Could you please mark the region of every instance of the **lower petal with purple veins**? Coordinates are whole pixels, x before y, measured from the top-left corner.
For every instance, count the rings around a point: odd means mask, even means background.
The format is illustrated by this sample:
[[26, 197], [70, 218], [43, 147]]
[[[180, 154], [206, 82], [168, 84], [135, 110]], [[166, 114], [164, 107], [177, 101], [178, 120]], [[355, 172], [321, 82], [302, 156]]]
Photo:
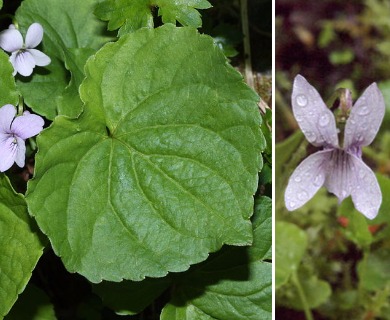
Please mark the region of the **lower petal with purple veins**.
[[382, 194], [378, 182], [374, 173], [363, 161], [358, 158], [351, 155], [350, 157], [352, 162], [355, 169], [352, 174], [353, 186], [351, 193], [353, 202], [356, 209], [370, 219], [374, 219], [378, 213], [382, 200]]
[[25, 76], [30, 76], [32, 73], [33, 69], [35, 66], [35, 61], [32, 55], [28, 51], [22, 50], [16, 54], [13, 65], [16, 71], [22, 75]]
[[12, 166], [15, 161], [16, 155], [17, 155], [18, 147], [16, 139], [11, 135], [7, 135], [9, 136], [5, 139], [1, 139], [0, 142], [0, 172], [3, 172], [7, 170]]
[[16, 137], [17, 149], [15, 157], [15, 162], [19, 167], [23, 168], [25, 164], [25, 155], [26, 151], [25, 142], [24, 140], [18, 137]]
[[333, 193], [338, 197], [340, 202], [350, 195], [353, 187], [353, 182], [351, 178], [352, 173], [354, 169], [353, 163], [350, 158], [352, 156], [343, 150], [339, 149], [334, 149], [332, 153], [329, 166], [328, 175], [326, 180], [325, 185], [329, 192]]

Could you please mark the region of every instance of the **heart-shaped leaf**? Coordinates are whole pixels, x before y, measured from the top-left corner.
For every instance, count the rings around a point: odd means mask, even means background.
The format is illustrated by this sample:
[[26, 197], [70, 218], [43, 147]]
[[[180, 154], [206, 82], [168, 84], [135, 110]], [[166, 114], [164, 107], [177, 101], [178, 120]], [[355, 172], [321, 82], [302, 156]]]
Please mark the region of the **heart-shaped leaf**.
[[38, 137], [39, 151], [36, 158], [36, 177], [29, 182], [27, 201], [43, 232], [48, 235], [56, 252], [70, 271], [77, 271], [95, 283], [104, 280], [119, 281], [123, 278], [133, 280], [164, 276], [170, 271], [184, 271], [192, 264], [205, 260], [210, 252], [218, 250], [223, 244], [248, 245], [252, 240], [252, 229], [250, 221], [253, 205], [253, 195], [257, 188], [257, 174], [262, 164], [261, 152], [265, 143], [260, 129], [261, 119], [257, 106], [258, 96], [243, 83], [241, 75], [228, 65], [223, 54], [214, 44], [212, 38], [198, 34], [194, 28], [176, 28], [172, 24], [156, 29], [141, 29], [103, 47], [86, 65], [86, 77], [80, 90], [86, 111], [76, 120], [58, 117], [50, 128]]

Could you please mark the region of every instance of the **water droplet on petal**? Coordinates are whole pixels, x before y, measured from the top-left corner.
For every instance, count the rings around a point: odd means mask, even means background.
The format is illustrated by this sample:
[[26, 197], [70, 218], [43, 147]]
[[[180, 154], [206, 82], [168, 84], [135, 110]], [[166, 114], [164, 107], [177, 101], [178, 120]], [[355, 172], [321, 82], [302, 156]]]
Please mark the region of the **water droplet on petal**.
[[315, 134], [316, 133], [314, 133], [310, 131], [306, 131], [305, 134], [306, 137], [308, 141], [312, 143], [313, 142], [315, 142], [317, 138]]
[[317, 187], [321, 185], [323, 177], [323, 176], [324, 175], [320, 174], [316, 176], [313, 183], [315, 187], [316, 186]]
[[293, 179], [297, 182], [300, 182], [302, 180], [300, 176], [297, 176]]
[[366, 115], [370, 112], [369, 108], [365, 105], [361, 107], [360, 108], [357, 112], [358, 114], [362, 116]]
[[[311, 177], [311, 173], [307, 172], [303, 175], [305, 175], [306, 179], [310, 179]], [[307, 169], [309, 170], [311, 167], [310, 165]]]
[[292, 201], [290, 201], [289, 204], [290, 208], [294, 208], [296, 205], [296, 203]]
[[301, 94], [296, 97], [296, 101], [299, 106], [304, 107], [307, 105], [308, 101], [307, 97], [305, 95]]
[[298, 193], [298, 199], [302, 201], [306, 200], [308, 199], [308, 195], [306, 191], [301, 191], [303, 192]]
[[342, 190], [342, 192], [341, 193], [343, 198], [345, 198], [347, 195], [348, 194], [346, 190]]
[[361, 169], [360, 171], [359, 169], [359, 174], [358, 175], [361, 180], [365, 175], [365, 171]]
[[327, 114], [322, 114], [319, 119], [319, 125], [322, 127], [324, 127], [328, 125], [330, 121], [329, 115]]

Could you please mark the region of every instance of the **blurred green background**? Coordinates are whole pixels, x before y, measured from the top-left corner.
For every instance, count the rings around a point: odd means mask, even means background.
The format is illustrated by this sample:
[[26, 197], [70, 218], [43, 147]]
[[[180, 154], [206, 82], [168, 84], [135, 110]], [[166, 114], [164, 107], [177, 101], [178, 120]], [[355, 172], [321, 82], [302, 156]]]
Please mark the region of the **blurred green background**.
[[[364, 319], [390, 319], [390, 184], [389, 180], [390, 168], [390, 73], [390, 1], [374, 0], [337, 1], [333, 0], [317, 1], [276, 0], [276, 46], [275, 50], [276, 78], [275, 100], [276, 106], [275, 128], [276, 144], [275, 182], [276, 198], [276, 319]], [[339, 204], [336, 197], [323, 188], [304, 207], [289, 213], [284, 205], [284, 191], [289, 177], [301, 160], [318, 149], [307, 143], [293, 116], [290, 101], [293, 79], [298, 74], [303, 75], [319, 92], [325, 102], [336, 89], [342, 87], [352, 89], [354, 101], [371, 82], [377, 82], [385, 98], [386, 112], [380, 131], [372, 144], [363, 149], [363, 160], [377, 175], [383, 196], [383, 202], [377, 218], [371, 221], [355, 210], [350, 197]]]

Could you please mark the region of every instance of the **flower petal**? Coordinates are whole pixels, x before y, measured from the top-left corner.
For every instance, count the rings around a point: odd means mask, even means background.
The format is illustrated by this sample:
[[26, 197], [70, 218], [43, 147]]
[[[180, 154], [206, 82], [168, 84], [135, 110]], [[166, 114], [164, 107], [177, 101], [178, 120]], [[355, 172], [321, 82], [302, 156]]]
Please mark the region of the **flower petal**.
[[293, 112], [299, 126], [309, 142], [315, 146], [334, 147], [338, 147], [338, 138], [335, 119], [333, 114], [326, 106], [316, 89], [309, 84], [305, 78], [300, 75], [297, 75], [294, 80], [292, 96], [292, 102]]
[[17, 73], [17, 71], [15, 67], [16, 63], [16, 57], [18, 54], [18, 52], [13, 52], [15, 53], [12, 53], [9, 59], [14, 69], [13, 74], [11, 75], [15, 76]]
[[360, 159], [354, 156], [350, 156], [354, 166], [353, 183], [353, 188], [351, 193], [353, 202], [355, 206], [355, 208], [369, 219], [374, 219], [378, 213], [382, 200], [382, 194], [377, 180], [375, 175], [371, 169]]
[[339, 202], [343, 201], [347, 197], [351, 194], [353, 186], [353, 181], [352, 176], [354, 169], [354, 164], [350, 157], [354, 157], [341, 149], [337, 149], [332, 151], [328, 169], [328, 175], [326, 180], [325, 185], [329, 192], [333, 193], [339, 198]]
[[20, 74], [24, 76], [30, 76], [32, 73], [33, 69], [35, 66], [35, 61], [32, 55], [27, 51], [21, 51], [16, 54], [16, 55], [14, 59], [14, 67], [16, 71]]
[[29, 49], [34, 48], [39, 45], [43, 38], [43, 27], [38, 23], [35, 23], [31, 24], [27, 31], [25, 44], [26, 42], [26, 48]]
[[1, 134], [0, 135], [0, 172], [3, 172], [7, 170], [12, 166], [15, 161], [17, 150], [17, 145], [15, 142], [15, 138], [9, 135]]
[[20, 138], [25, 140], [26, 139], [36, 135], [43, 130], [44, 120], [40, 116], [33, 114], [24, 114], [24, 115], [16, 117], [12, 124], [12, 132]]
[[286, 208], [290, 211], [295, 210], [302, 206], [311, 199], [314, 195], [324, 183], [327, 174], [327, 170], [332, 151], [333, 150], [322, 150], [324, 151], [319, 151], [311, 155], [302, 162], [294, 171], [289, 180], [285, 193], [285, 202]]
[[345, 127], [344, 142], [344, 148], [347, 149], [351, 147], [362, 146], [367, 146], [373, 141], [379, 129], [383, 119], [385, 111], [385, 105], [383, 96], [376, 83], [372, 83], [363, 93], [353, 106]]
[[23, 46], [23, 38], [21, 34], [18, 30], [14, 29], [9, 29], [2, 31], [0, 34], [0, 47], [4, 50], [11, 53], [20, 50]]
[[16, 137], [17, 143], [17, 148], [15, 158], [15, 162], [19, 167], [23, 168], [25, 164], [25, 157], [26, 149], [24, 140], [18, 137]]
[[35, 64], [38, 66], [45, 66], [49, 64], [50, 64], [51, 60], [47, 55], [40, 51], [35, 49], [28, 49], [27, 51], [32, 55], [35, 61]]
[[13, 105], [9, 104], [7, 104], [0, 108], [0, 133], [9, 133], [11, 129], [11, 124], [16, 114], [16, 109]]

